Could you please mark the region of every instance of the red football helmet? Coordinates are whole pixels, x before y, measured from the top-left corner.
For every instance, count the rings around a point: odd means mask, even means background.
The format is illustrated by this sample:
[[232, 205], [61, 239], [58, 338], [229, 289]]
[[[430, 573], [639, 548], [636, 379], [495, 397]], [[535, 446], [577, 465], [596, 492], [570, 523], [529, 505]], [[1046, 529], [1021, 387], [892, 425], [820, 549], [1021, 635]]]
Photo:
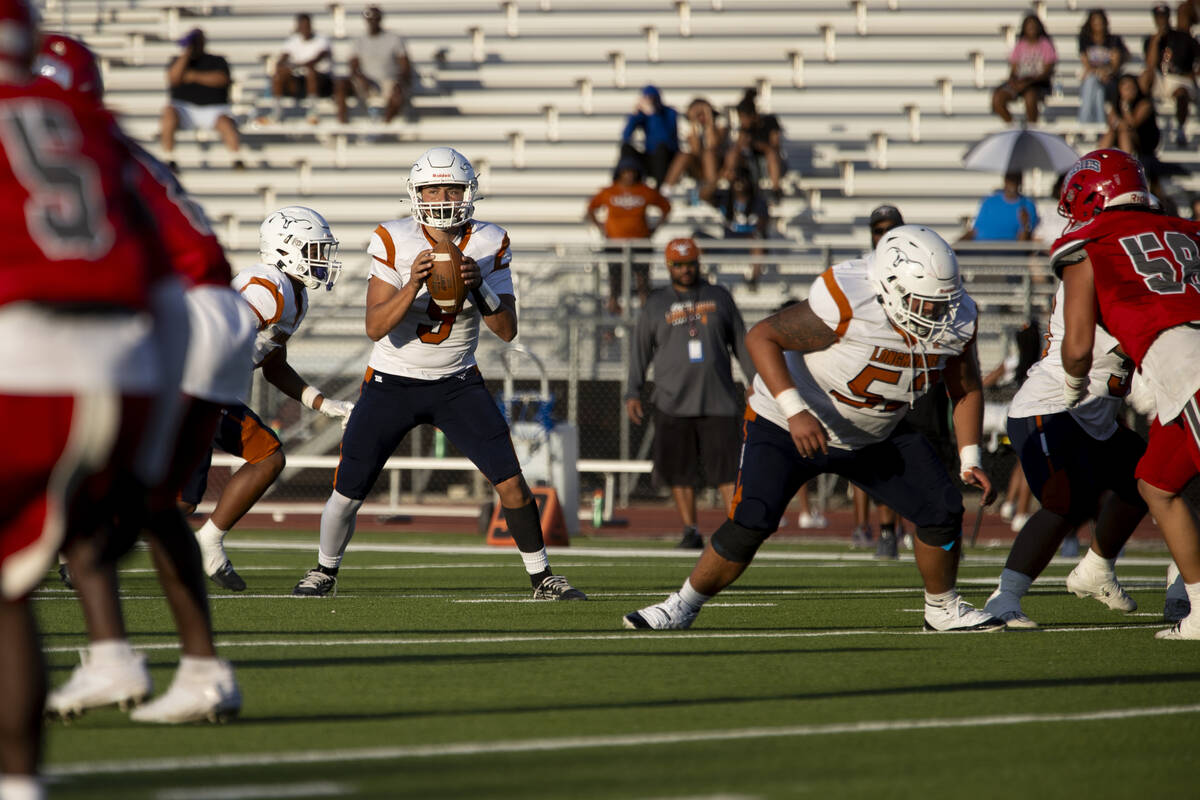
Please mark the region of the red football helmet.
[[1084, 222], [1091, 219], [1107, 207], [1124, 204], [1150, 205], [1150, 198], [1147, 180], [1143, 168], [1136, 158], [1118, 149], [1094, 150], [1080, 158], [1067, 173], [1063, 181], [1058, 213], [1074, 222]]
[[28, 70], [34, 54], [35, 37], [39, 16], [28, 0], [0, 0], [0, 61], [16, 66], [23, 72]]
[[49, 79], [70, 92], [82, 94], [98, 103], [102, 102], [103, 86], [101, 74], [95, 56], [83, 42], [70, 36], [55, 33], [44, 35], [33, 66], [33, 74]]

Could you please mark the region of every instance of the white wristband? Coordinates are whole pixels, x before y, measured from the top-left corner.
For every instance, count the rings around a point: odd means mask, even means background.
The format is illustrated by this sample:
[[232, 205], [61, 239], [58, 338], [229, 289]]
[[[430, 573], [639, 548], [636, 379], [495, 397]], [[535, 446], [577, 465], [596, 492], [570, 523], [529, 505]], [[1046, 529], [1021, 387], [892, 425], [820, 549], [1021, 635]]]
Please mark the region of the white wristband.
[[785, 390], [776, 395], [775, 399], [785, 417], [789, 418], [806, 410], [806, 407], [800, 397], [798, 390], [793, 387]]
[[974, 444], [963, 447], [960, 451], [960, 473], [967, 474], [974, 468], [981, 468], [981, 453], [979, 444]]
[[323, 395], [320, 390], [312, 386], [306, 386], [303, 390], [301, 396], [301, 401], [304, 406], [315, 410], [315, 401]]

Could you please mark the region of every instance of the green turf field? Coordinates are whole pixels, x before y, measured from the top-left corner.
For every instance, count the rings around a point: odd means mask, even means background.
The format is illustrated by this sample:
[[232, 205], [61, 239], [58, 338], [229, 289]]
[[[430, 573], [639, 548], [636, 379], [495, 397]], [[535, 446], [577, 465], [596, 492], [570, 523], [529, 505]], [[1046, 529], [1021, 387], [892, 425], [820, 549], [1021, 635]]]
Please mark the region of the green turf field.
[[[1025, 602], [1025, 610], [1044, 630], [957, 635], [921, 633], [919, 578], [909, 554], [899, 563], [880, 563], [838, 545], [769, 543], [742, 580], [707, 606], [690, 632], [623, 631], [620, 617], [677, 589], [696, 558], [658, 543], [577, 540], [574, 547], [552, 554], [553, 566], [592, 597], [587, 603], [533, 603], [516, 553], [479, 547], [477, 537], [358, 534], [343, 565], [336, 599], [292, 599], [289, 590], [315, 560], [315, 536], [238, 531], [229, 538], [230, 555], [250, 587], [242, 596], [214, 589], [212, 604], [221, 655], [235, 662], [245, 702], [240, 719], [226, 725], [142, 726], [115, 709], [93, 711], [71, 724], [48, 723], [46, 767], [53, 797], [192, 799], [286, 797], [824, 798], [1186, 797], [1197, 793], [1195, 744], [1200, 734], [1200, 642], [1159, 642], [1166, 552], [1134, 552], [1117, 570], [1142, 609], [1128, 616], [1065, 594], [1061, 583], [1072, 564], [1058, 559]], [[135, 553], [122, 572], [125, 611], [134, 645], [147, 650], [157, 690], [165, 689], [178, 658], [173, 627], [144, 553]], [[54, 686], [66, 680], [84, 640], [78, 603], [54, 578], [34, 595]], [[1000, 574], [1004, 551], [968, 553], [959, 578], [962, 594], [980, 606]]]

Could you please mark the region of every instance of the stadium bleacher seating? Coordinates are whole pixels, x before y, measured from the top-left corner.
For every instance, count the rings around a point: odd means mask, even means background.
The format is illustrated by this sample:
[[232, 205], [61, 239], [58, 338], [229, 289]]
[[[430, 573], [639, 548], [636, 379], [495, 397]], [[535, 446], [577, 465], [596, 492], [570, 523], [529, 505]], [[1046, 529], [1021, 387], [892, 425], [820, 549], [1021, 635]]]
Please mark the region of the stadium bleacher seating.
[[[313, 301], [320, 320], [298, 344], [299, 359], [322, 363], [338, 337], [360, 337], [362, 247], [374, 223], [405, 211], [407, 166], [425, 147], [450, 143], [473, 159], [482, 176], [479, 215], [511, 229], [526, 312], [523, 339], [553, 351], [544, 356], [559, 371], [567, 369], [563, 309], [590, 315], [599, 281], [590, 249], [599, 242], [582, 220], [587, 197], [609, 181], [622, 122], [642, 84], [654, 83], [677, 109], [699, 94], [727, 113], [747, 86], [758, 87], [760, 107], [779, 116], [785, 131], [789, 170], [774, 229], [780, 245], [765, 286], [752, 293], [742, 285], [738, 259], [723, 259], [718, 279], [730, 286], [751, 323], [789, 294], [802, 296], [806, 282], [833, 258], [854, 254], [864, 245], [866, 216], [880, 202], [896, 203], [909, 221], [921, 221], [955, 240], [982, 197], [998, 186], [998, 175], [964, 171], [959, 163], [970, 144], [1003, 126], [990, 112], [989, 93], [1007, 74], [1006, 58], [1022, 15], [1038, 12], [1055, 41], [1061, 62], [1042, 126], [1086, 149], [1098, 132], [1075, 123], [1078, 80], [1075, 38], [1087, 9], [1075, 0], [972, 0], [849, 0], [845, 2], [764, 0], [528, 0], [383, 3], [386, 28], [404, 35], [420, 78], [412, 115], [384, 127], [359, 116], [340, 126], [327, 100], [315, 126], [295, 110], [276, 123], [254, 124], [269, 101], [267, 69], [299, 10], [312, 13], [316, 30], [334, 38], [336, 63], [343, 69], [365, 4], [292, 0], [48, 0], [44, 5], [45, 25], [81, 36], [101, 55], [110, 105], [119, 111], [128, 130], [154, 152], [164, 99], [164, 65], [178, 51], [174, 40], [195, 25], [206, 29], [210, 50], [230, 59], [247, 170], [236, 172], [215, 134], [181, 134], [175, 154], [185, 185], [212, 215], [237, 266], [255, 260], [257, 226], [265, 213], [283, 203], [311, 203], [325, 214], [341, 238], [347, 270], [337, 293]], [[1024, 256], [1008, 259], [1008, 275], [981, 266], [972, 290], [986, 300], [981, 352], [985, 365], [1001, 357], [1013, 315], [1012, 285], [1023, 286]], [[1140, 68], [1141, 38], [1152, 26], [1144, 0], [1114, 0], [1102, 3]], [[720, 232], [715, 211], [688, 204], [685, 190], [659, 239], [698, 230]], [[1026, 192], [1045, 195], [1055, 176], [1033, 175]], [[1169, 151], [1163, 157], [1189, 168], [1197, 161], [1195, 152]], [[1034, 307], [1043, 302], [1049, 283], [1034, 285]], [[1176, 182], [1180, 191], [1200, 187], [1191, 177]], [[595, 376], [612, 370], [598, 362], [588, 367]]]

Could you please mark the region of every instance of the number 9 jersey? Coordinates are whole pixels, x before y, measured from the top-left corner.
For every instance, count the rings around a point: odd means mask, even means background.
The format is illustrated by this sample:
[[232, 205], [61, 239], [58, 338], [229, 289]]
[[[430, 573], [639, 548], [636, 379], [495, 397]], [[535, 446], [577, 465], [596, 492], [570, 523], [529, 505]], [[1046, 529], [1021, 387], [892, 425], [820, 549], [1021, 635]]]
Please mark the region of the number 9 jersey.
[[[813, 282], [808, 298], [809, 307], [837, 336], [837, 341], [823, 350], [808, 353], [784, 352], [789, 372], [805, 406], [826, 428], [831, 448], [856, 449], [887, 439], [911, 406], [938, 380], [948, 359], [962, 354], [975, 340], [977, 311], [973, 300], [964, 293], [944, 334], [925, 344], [903, 332], [889, 320], [869, 278], [867, 260], [857, 259], [834, 265]], [[789, 424], [760, 377], [756, 377], [749, 405], [757, 413], [786, 430]]]
[[[379, 372], [423, 380], [434, 380], [456, 374], [476, 364], [474, 353], [477, 346], [481, 316], [470, 295], [459, 314], [446, 314], [441, 311], [425, 287], [421, 287], [408, 311], [397, 325], [375, 344], [367, 366]], [[367, 250], [371, 257], [369, 276], [401, 289], [409, 281], [412, 263], [421, 252], [431, 249], [435, 243], [415, 220], [410, 218], [382, 223], [373, 233]], [[498, 295], [515, 295], [510, 269], [511, 253], [507, 233], [497, 225], [471, 219], [465, 224], [461, 238], [455, 242], [464, 255], [477, 261], [484, 282]]]

